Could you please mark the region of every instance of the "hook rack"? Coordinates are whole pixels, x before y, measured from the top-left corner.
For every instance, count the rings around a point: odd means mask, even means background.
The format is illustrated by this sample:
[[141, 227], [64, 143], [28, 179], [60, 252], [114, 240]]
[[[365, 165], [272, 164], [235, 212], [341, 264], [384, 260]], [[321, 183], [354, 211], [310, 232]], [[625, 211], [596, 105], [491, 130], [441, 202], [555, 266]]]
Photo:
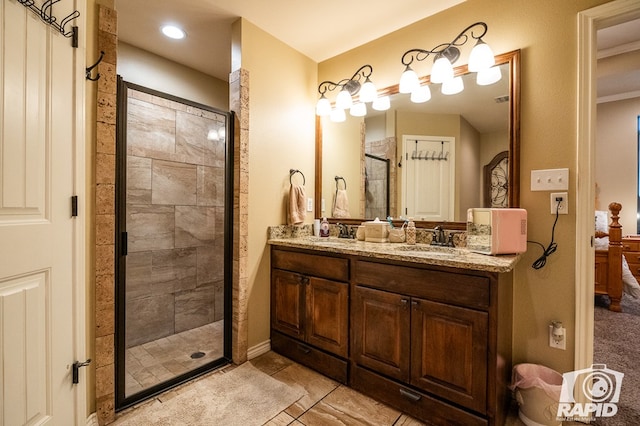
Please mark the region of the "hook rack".
[[41, 7], [35, 4], [35, 0], [16, 0], [21, 4], [36, 14], [42, 21], [56, 29], [59, 32], [66, 38], [72, 38], [72, 47], [78, 47], [77, 34], [78, 26], [73, 26], [69, 29], [66, 28], [69, 23], [80, 16], [80, 11], [75, 10], [71, 13], [62, 19], [59, 23], [56, 17], [52, 15], [52, 6], [62, 0], [47, 0], [43, 2]]
[[347, 187], [346, 185], [346, 181], [343, 177], [339, 176], [335, 176], [336, 186], [336, 190], [338, 190], [338, 186], [339, 180], [342, 180], [344, 184], [344, 188], [346, 191]]
[[91, 71], [98, 66], [103, 59], [106, 52], [102, 51], [101, 50], [100, 55], [100, 56], [96, 63], [91, 66], [86, 68], [86, 79], [90, 80], [91, 81], [97, 81], [100, 77], [100, 73], [97, 73], [95, 77], [91, 77]]
[[290, 184], [292, 184], [292, 177], [295, 173], [299, 173], [302, 175], [303, 181], [303, 185], [307, 184], [306, 183], [306, 180], [304, 175], [300, 170], [296, 169], [290, 169]]
[[441, 150], [439, 153], [435, 150], [430, 154], [430, 150], [426, 150], [423, 158], [422, 150], [418, 151], [417, 148], [418, 144], [418, 140], [415, 140], [416, 148], [412, 153], [410, 158], [413, 160], [427, 160], [448, 161], [449, 151], [444, 152], [444, 141], [441, 141]]

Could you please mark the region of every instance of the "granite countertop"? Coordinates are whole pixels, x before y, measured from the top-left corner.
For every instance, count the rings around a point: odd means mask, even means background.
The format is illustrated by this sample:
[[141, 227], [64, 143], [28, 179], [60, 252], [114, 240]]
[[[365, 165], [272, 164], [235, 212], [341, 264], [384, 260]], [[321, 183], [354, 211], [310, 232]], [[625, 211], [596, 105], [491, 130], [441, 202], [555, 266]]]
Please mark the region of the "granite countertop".
[[286, 236], [270, 238], [267, 242], [271, 245], [316, 250], [331, 253], [336, 253], [382, 259], [387, 259], [417, 263], [492, 272], [504, 273], [513, 270], [522, 255], [502, 255], [492, 256], [472, 252], [465, 248], [442, 247], [425, 244], [408, 245], [403, 243], [374, 243], [334, 237], [328, 237], [324, 238], [306, 235]]

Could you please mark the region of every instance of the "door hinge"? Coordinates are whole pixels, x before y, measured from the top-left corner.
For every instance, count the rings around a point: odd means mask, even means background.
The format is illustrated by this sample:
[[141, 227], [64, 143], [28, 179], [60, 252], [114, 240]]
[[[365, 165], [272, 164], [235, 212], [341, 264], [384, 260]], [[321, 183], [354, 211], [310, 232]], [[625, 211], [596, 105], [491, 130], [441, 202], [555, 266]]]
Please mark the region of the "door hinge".
[[78, 215], [78, 197], [75, 195], [71, 197], [71, 216], [73, 217], [77, 217]]
[[76, 361], [72, 366], [72, 383], [74, 384], [78, 384], [79, 382], [79, 368], [87, 366], [91, 363], [91, 359], [88, 359], [84, 362]]

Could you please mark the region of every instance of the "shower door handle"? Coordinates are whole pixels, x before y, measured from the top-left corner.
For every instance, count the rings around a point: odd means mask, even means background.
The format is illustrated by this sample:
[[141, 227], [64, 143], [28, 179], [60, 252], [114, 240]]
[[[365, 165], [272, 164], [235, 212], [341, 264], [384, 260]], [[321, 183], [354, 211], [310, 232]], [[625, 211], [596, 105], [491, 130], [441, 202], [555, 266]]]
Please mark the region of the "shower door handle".
[[121, 235], [121, 245], [122, 249], [121, 251], [123, 256], [126, 256], [128, 253], [128, 233], [126, 232], [122, 232]]

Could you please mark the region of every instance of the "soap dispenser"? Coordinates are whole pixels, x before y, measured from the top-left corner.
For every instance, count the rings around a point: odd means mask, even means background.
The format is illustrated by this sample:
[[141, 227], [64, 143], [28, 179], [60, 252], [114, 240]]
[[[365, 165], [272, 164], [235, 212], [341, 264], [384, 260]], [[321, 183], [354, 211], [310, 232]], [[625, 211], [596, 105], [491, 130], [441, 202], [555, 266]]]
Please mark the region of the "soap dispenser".
[[323, 218], [320, 225], [320, 237], [329, 237], [330, 229], [329, 223], [326, 218], [327, 217], [323, 217]]
[[416, 229], [414, 221], [412, 217], [410, 218], [409, 219], [408, 224], [406, 230], [406, 243], [410, 245], [415, 245], [416, 243]]

